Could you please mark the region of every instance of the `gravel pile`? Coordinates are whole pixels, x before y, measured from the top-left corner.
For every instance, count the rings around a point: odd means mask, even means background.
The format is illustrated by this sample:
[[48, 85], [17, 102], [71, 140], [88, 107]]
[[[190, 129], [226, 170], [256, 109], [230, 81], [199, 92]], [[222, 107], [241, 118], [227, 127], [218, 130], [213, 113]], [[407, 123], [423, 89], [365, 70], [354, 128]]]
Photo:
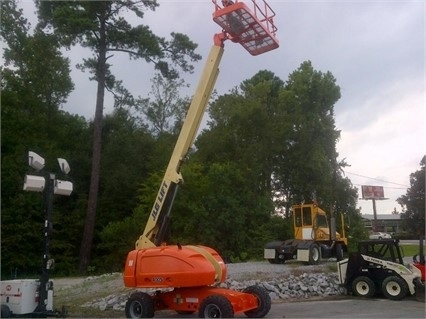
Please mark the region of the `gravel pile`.
[[[239, 291], [244, 289], [249, 286], [256, 285], [263, 286], [268, 292], [273, 302], [280, 302], [288, 300], [335, 296], [344, 294], [343, 288], [339, 286], [337, 272], [321, 272], [323, 266], [300, 266], [296, 268], [292, 268], [286, 265], [273, 265], [263, 262], [257, 263], [249, 263], [229, 264], [227, 280], [219, 285], [221, 287]], [[90, 307], [102, 310], [112, 309], [120, 311], [124, 311], [126, 301], [133, 290], [125, 293], [112, 294], [104, 298], [85, 303], [82, 307]], [[157, 289], [139, 289], [152, 294]]]
[[268, 291], [272, 301], [291, 299], [295, 298], [299, 299], [302, 298], [306, 299], [312, 297], [323, 297], [339, 295], [344, 293], [343, 289], [339, 286], [337, 274], [311, 273], [304, 273], [298, 276], [291, 275], [284, 278], [271, 279], [267, 281], [255, 280], [238, 281], [230, 279], [220, 285], [222, 287], [234, 290], [242, 290], [247, 287], [253, 285], [259, 285], [264, 287]]

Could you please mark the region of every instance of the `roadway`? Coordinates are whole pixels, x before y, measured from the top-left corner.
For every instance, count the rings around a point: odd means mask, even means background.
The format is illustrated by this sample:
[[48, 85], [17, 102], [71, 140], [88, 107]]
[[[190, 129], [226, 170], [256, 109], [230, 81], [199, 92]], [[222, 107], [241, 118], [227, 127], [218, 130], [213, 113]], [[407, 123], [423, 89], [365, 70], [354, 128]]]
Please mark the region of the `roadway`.
[[[269, 312], [265, 318], [283, 318], [287, 319], [298, 318], [328, 318], [372, 318], [377, 319], [381, 318], [392, 319], [426, 319], [425, 303], [417, 300], [412, 296], [399, 301], [394, 301], [383, 298], [365, 298], [343, 297], [329, 298], [313, 301], [298, 301], [273, 303]], [[159, 311], [155, 313], [155, 318], [198, 318], [198, 313], [183, 316], [177, 314], [173, 311], [168, 310], [166, 311]], [[237, 318], [247, 318], [243, 313], [235, 316]]]
[[413, 296], [399, 301], [393, 301], [388, 299], [374, 298], [367, 299], [363, 298], [348, 298], [333, 300], [326, 300], [283, 303], [274, 303], [272, 306], [267, 318], [340, 318], [385, 318], [389, 319], [396, 318], [419, 318], [424, 319], [426, 316], [425, 303], [417, 301]]

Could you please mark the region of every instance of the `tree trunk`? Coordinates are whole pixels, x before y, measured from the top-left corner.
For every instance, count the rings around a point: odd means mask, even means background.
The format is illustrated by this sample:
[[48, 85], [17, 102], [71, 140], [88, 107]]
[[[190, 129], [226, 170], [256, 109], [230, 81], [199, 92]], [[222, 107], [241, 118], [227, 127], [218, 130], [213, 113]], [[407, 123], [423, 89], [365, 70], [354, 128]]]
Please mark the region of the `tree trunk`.
[[101, 20], [99, 54], [98, 59], [97, 80], [98, 81], [96, 107], [94, 121], [92, 160], [92, 167], [86, 219], [80, 252], [79, 269], [79, 274], [85, 274], [90, 263], [91, 251], [93, 240], [96, 216], [97, 201], [99, 185], [101, 156], [102, 134], [102, 126], [104, 102], [106, 65], [106, 46], [105, 25], [105, 21]]

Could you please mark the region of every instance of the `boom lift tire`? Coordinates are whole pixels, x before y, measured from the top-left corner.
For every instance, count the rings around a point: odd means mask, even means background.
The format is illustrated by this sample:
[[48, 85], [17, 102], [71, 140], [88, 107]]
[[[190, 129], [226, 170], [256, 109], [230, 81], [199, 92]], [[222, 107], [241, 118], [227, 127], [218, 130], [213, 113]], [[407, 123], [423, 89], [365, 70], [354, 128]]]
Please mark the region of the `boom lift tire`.
[[200, 307], [199, 312], [199, 318], [233, 318], [234, 314], [233, 307], [229, 300], [225, 297], [220, 295], [210, 295], [203, 300]]
[[408, 293], [408, 288], [404, 280], [401, 278], [397, 276], [389, 276], [383, 280], [382, 287], [382, 292], [385, 297], [391, 300], [400, 300], [404, 298]]
[[373, 281], [368, 277], [364, 276], [359, 276], [354, 279], [352, 283], [352, 291], [355, 295], [363, 297], [373, 297], [375, 294], [375, 285]]
[[150, 318], [154, 317], [154, 304], [151, 296], [146, 293], [140, 292], [134, 292], [129, 298], [126, 303], [125, 308], [125, 313], [127, 318]]
[[321, 258], [321, 254], [320, 249], [318, 245], [314, 243], [309, 248], [309, 263], [310, 265], [314, 265], [319, 264]]
[[266, 315], [267, 315], [270, 310], [271, 306], [271, 299], [268, 293], [264, 288], [260, 286], [254, 285], [255, 286], [250, 286], [244, 289], [243, 291], [244, 293], [248, 293], [256, 296], [258, 300], [259, 306], [258, 308], [248, 311], [244, 312], [245, 315], [250, 318], [262, 318]]

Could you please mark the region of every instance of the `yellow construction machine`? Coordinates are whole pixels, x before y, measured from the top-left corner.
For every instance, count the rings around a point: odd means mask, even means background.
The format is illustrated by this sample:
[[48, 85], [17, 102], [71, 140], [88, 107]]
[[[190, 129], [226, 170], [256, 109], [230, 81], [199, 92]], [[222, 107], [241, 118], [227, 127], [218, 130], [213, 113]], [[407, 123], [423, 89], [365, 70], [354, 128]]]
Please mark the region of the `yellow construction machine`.
[[276, 264], [283, 263], [287, 260], [295, 259], [312, 265], [319, 263], [322, 258], [329, 258], [334, 257], [339, 261], [343, 259], [343, 252], [347, 250], [347, 239], [345, 236], [343, 213], [341, 215], [342, 233], [336, 232], [336, 223], [334, 217], [328, 217], [327, 213], [314, 203], [310, 204], [300, 204], [292, 206], [294, 233], [294, 238], [282, 241], [275, 240], [266, 244], [264, 250], [264, 258], [270, 262]]

